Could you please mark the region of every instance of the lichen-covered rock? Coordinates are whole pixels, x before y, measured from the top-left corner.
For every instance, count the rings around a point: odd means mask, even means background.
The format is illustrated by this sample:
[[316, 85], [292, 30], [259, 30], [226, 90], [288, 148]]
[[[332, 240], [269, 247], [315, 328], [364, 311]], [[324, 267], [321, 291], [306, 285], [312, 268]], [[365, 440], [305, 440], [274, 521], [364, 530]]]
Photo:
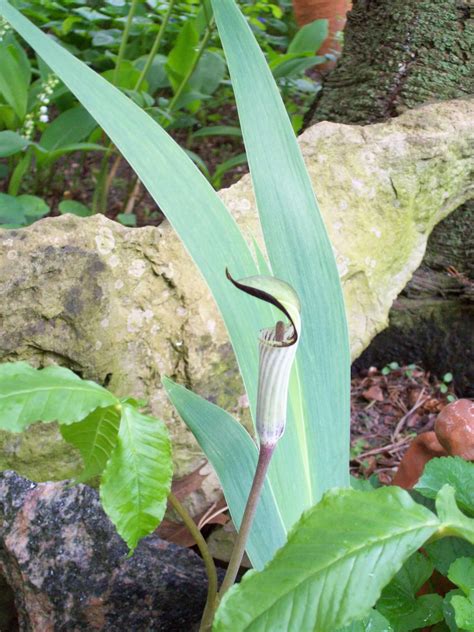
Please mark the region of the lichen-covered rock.
[[[125, 228], [99, 215], [86, 219], [64, 216], [45, 220], [18, 231], [0, 231], [0, 361], [26, 360], [40, 366], [55, 361], [107, 386], [119, 395], [130, 394], [148, 399], [153, 413], [165, 419], [171, 428], [178, 477], [196, 469], [203, 456], [185, 426], [176, 419], [159, 383], [165, 373], [241, 417], [246, 415], [244, 392], [222, 321], [204, 283], [169, 225], [136, 229]], [[357, 356], [386, 324], [389, 308], [420, 262], [432, 227], [469, 197], [473, 163], [474, 101], [451, 101], [414, 110], [385, 123], [360, 128], [323, 122], [307, 130], [299, 139], [334, 248], [344, 290], [353, 358]], [[246, 236], [261, 239], [249, 175], [220, 194]], [[0, 466], [23, 470], [26, 438], [0, 436]], [[54, 473], [59, 478], [70, 474], [69, 460]], [[33, 465], [27, 473], [37, 479]], [[53, 425], [45, 432], [56, 433]]]
[[102, 631], [123, 630], [177, 632], [197, 630], [206, 598], [207, 581], [202, 560], [192, 551], [150, 536], [142, 540], [132, 557], [127, 558], [127, 548], [102, 510], [96, 491], [84, 485], [70, 487], [66, 482], [35, 484], [8, 471], [0, 474], [0, 587], [5, 580], [13, 593], [19, 628], [23, 632], [47, 632], [55, 630]]

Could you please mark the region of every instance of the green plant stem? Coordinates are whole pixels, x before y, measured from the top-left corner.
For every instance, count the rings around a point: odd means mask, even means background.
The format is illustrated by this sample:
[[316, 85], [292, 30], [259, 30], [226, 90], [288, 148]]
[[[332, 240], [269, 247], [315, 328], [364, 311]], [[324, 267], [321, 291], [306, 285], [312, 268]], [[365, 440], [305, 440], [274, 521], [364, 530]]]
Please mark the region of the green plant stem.
[[230, 587], [234, 584], [236, 578], [240, 567], [245, 550], [246, 545], [261, 493], [270, 461], [275, 447], [274, 445], [261, 445], [256, 470], [240, 527], [229, 564], [218, 597], [219, 601]]
[[198, 547], [204, 562], [208, 578], [208, 591], [206, 603], [200, 627], [200, 632], [204, 632], [211, 629], [210, 627], [212, 623], [216, 601], [218, 583], [216, 567], [205, 540], [194, 521], [185, 508], [173, 493], [170, 492], [168, 499], [175, 510], [181, 518], [183, 522], [193, 537]]
[[125, 55], [126, 47], [127, 46], [130, 29], [133, 19], [135, 13], [139, 2], [139, 0], [132, 0], [123, 32], [116, 62], [113, 75], [113, 84], [117, 85], [119, 74], [120, 68]]
[[173, 111], [176, 104], [181, 96], [197, 66], [210, 38], [212, 31], [213, 20], [211, 20], [206, 29], [205, 34], [199, 45], [196, 56], [192, 64], [188, 70], [177, 90], [170, 102], [166, 111], [170, 113]]
[[[152, 47], [149, 53], [145, 64], [133, 89], [138, 92], [147, 74], [152, 65], [154, 58], [158, 51], [171, 15], [176, 0], [171, 0], [166, 13], [160, 26], [159, 30]], [[101, 205], [107, 198], [112, 182], [121, 163], [122, 159], [121, 153], [116, 158], [107, 176], [101, 173], [103, 183], [102, 188]], [[108, 149], [107, 161], [102, 163], [108, 165], [108, 157], [113, 146], [111, 143]], [[116, 65], [116, 72], [118, 73]]]
[[176, 0], [170, 0], [169, 6], [161, 24], [156, 38], [150, 51], [145, 64], [135, 86], [135, 90], [138, 91], [142, 84], [146, 76], [152, 65], [154, 57], [155, 57], [159, 49], [160, 45], [171, 15]]

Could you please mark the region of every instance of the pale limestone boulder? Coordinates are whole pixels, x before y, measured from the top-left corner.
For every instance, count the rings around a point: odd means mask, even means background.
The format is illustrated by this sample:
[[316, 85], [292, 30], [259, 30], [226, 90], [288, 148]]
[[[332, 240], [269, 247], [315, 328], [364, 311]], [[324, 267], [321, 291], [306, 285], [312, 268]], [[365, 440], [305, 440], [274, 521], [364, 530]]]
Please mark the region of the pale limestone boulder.
[[[41, 221], [23, 230], [0, 231], [0, 361], [28, 360], [37, 366], [55, 362], [68, 366], [83, 376], [105, 385], [118, 394], [147, 398], [152, 412], [168, 422], [173, 437], [176, 476], [183, 476], [203, 463], [203, 456], [189, 432], [176, 417], [160, 385], [161, 375], [170, 376], [246, 420], [245, 396], [222, 321], [204, 283], [169, 225], [130, 230], [99, 215], [86, 219], [64, 216]], [[299, 138], [335, 251], [346, 302], [353, 359], [357, 356], [386, 324], [389, 307], [421, 261], [428, 236], [433, 226], [472, 195], [474, 112], [473, 101], [454, 101], [426, 106], [385, 123], [364, 127], [319, 122]], [[32, 479], [63, 478], [78, 470], [78, 456], [58, 441], [57, 430], [54, 425], [33, 428], [24, 435], [0, 435], [0, 469], [15, 469]], [[261, 240], [249, 175], [220, 194], [246, 235]], [[200, 501], [213, 496], [216, 482], [209, 479]]]

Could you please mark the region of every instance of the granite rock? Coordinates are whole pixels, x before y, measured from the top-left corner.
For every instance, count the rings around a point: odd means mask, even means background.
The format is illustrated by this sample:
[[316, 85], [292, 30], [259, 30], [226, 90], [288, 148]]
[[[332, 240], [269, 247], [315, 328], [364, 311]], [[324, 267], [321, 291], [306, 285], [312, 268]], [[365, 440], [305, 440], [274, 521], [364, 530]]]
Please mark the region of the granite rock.
[[22, 632], [85, 631], [100, 630], [114, 632], [127, 630], [177, 632], [197, 630], [206, 598], [207, 580], [202, 561], [194, 552], [164, 541], [153, 535], [142, 540], [132, 557], [127, 557], [127, 548], [102, 510], [96, 491], [84, 485], [70, 486], [65, 482], [51, 483], [34, 483], [8, 470], [0, 474], [0, 586], [5, 580], [13, 594], [19, 627]]

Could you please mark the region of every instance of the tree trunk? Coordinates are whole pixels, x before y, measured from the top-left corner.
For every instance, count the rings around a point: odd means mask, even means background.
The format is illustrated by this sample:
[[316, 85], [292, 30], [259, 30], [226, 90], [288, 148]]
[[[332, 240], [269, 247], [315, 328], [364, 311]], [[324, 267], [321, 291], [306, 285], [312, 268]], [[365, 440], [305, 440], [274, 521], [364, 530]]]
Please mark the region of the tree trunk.
[[344, 37], [344, 52], [336, 68], [325, 81], [319, 97], [307, 119], [309, 123], [325, 120], [347, 123], [364, 124], [380, 121], [432, 100], [446, 100], [471, 95], [474, 90], [474, 75], [472, 65], [472, 50], [474, 42], [474, 22], [471, 18], [468, 0], [354, 0], [353, 8], [348, 14]]
[[[323, 120], [355, 124], [368, 124], [381, 121], [431, 101], [467, 97], [474, 92], [474, 75], [472, 61], [474, 29], [469, 0], [355, 0], [344, 31], [344, 51], [336, 67], [323, 82], [323, 87], [306, 119], [308, 125]], [[474, 247], [473, 238], [474, 204], [468, 203], [438, 225], [429, 241], [424, 261], [391, 310], [388, 329], [378, 335], [357, 362], [356, 366], [382, 365], [391, 361], [420, 362], [428, 369], [439, 375], [449, 371], [454, 373], [456, 389], [460, 394], [474, 395], [474, 363], [471, 334], [474, 329]]]

